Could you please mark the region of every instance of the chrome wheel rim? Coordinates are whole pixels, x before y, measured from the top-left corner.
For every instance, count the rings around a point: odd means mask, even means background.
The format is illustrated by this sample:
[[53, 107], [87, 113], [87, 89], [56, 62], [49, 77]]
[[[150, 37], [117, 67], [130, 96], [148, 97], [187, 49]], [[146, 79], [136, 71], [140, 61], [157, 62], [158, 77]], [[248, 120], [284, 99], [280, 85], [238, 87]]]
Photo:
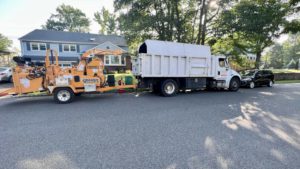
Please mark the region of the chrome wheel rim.
[[232, 88], [234, 89], [238, 88], [238, 83], [235, 81], [233, 81], [232, 84]]
[[273, 82], [271, 80], [269, 83], [270, 88], [271, 87], [273, 86]]
[[175, 85], [174, 84], [170, 82], [171, 83], [167, 83], [164, 88], [165, 92], [168, 94], [173, 94], [175, 90]]
[[251, 82], [250, 84], [250, 88], [254, 88], [255, 87], [254, 82]]
[[70, 91], [69, 93], [67, 90], [60, 90], [57, 95], [57, 97], [60, 101], [64, 102], [68, 101], [71, 97]]

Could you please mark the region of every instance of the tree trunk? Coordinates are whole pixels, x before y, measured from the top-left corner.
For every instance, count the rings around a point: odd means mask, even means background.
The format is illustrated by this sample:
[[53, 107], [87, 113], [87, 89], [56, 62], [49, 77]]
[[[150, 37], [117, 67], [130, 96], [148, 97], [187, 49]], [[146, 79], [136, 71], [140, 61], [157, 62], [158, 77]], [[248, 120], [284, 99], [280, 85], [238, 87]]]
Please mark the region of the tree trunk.
[[204, 5], [203, 7], [204, 9], [204, 13], [203, 11], [204, 15], [204, 19], [203, 17], [204, 21], [203, 19], [202, 30], [202, 31], [201, 34], [202, 32], [201, 39], [201, 45], [204, 45], [205, 44], [206, 32], [206, 28], [207, 14], [207, 6]]
[[202, 23], [204, 11], [205, 1], [207, 0], [200, 0], [201, 7], [200, 12], [200, 16], [199, 20], [200, 18], [199, 22], [198, 33], [197, 44], [200, 44], [201, 40], [202, 25]]
[[261, 57], [261, 53], [263, 52], [259, 51], [256, 53], [256, 60], [255, 65], [255, 69], [259, 69]]

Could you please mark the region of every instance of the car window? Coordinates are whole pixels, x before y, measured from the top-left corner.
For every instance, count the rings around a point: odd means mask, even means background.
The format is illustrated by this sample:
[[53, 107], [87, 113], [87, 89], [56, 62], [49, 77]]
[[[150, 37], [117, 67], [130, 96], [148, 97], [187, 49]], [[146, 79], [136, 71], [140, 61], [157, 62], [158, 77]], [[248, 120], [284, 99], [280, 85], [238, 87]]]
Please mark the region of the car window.
[[256, 76], [261, 76], [262, 75], [262, 71], [258, 71], [256, 74]]
[[7, 70], [4, 68], [0, 68], [0, 70], [1, 72]]
[[245, 76], [253, 76], [254, 75], [256, 71], [252, 70], [248, 71], [246, 71], [242, 74]]

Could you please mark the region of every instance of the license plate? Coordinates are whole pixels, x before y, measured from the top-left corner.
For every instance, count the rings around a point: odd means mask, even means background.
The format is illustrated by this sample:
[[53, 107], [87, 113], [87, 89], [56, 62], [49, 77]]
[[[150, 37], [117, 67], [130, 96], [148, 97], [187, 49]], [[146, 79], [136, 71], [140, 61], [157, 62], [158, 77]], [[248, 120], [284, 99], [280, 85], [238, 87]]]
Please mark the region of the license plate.
[[96, 91], [96, 84], [85, 84], [84, 86], [85, 92], [91, 92]]

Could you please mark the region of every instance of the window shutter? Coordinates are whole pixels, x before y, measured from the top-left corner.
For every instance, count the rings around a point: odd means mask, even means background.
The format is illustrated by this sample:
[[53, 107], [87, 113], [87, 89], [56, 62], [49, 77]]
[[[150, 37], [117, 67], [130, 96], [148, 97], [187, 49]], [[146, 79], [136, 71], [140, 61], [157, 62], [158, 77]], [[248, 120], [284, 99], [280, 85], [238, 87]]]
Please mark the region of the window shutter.
[[77, 53], [80, 53], [80, 47], [77, 43], [76, 49], [77, 47]]
[[30, 43], [31, 42], [26, 42], [27, 50], [30, 51], [31, 50]]
[[47, 45], [47, 49], [50, 49], [50, 43], [45, 44]]
[[62, 52], [62, 44], [59, 44], [59, 52]]

